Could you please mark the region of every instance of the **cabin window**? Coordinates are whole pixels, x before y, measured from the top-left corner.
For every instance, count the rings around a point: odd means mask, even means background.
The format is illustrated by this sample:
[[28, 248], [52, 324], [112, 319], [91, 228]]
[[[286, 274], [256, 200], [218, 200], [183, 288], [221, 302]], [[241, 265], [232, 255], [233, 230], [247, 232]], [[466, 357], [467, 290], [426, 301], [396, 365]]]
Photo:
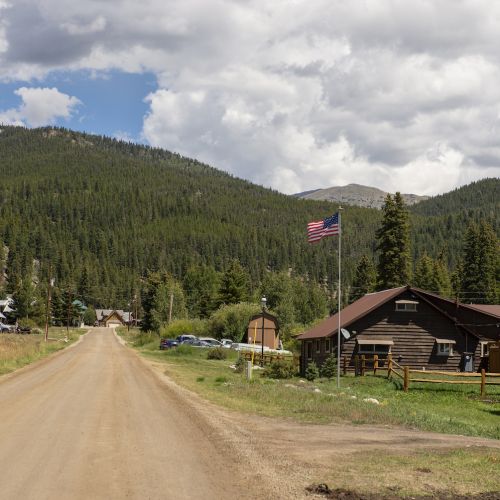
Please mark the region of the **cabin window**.
[[489, 348], [488, 341], [481, 341], [480, 345], [481, 351], [481, 357], [485, 357], [489, 355]]
[[320, 353], [320, 349], [321, 343], [320, 345], [320, 340], [316, 340], [316, 353]]
[[358, 352], [361, 354], [388, 354], [390, 351], [391, 346], [390, 345], [372, 344], [360, 344], [362, 345], [358, 345]]
[[312, 342], [306, 342], [306, 351], [307, 359], [312, 359]]
[[406, 300], [399, 300], [401, 301], [396, 301], [396, 311], [405, 312], [416, 312], [417, 310], [417, 306], [418, 302], [414, 301]]
[[453, 356], [453, 347], [456, 343], [456, 341], [455, 340], [445, 339], [441, 339], [437, 338], [435, 339], [437, 346], [437, 355], [442, 356]]
[[328, 353], [330, 352], [331, 348], [331, 344], [330, 339], [325, 339], [325, 352]]

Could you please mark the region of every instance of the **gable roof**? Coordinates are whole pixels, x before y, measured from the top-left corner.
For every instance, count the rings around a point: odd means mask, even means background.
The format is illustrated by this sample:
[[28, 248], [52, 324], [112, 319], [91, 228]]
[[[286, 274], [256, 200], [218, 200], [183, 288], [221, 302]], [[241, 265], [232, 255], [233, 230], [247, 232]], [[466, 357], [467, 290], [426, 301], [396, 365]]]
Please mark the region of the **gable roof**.
[[[410, 288], [409, 286], [403, 286], [378, 292], [367, 294], [351, 304], [342, 309], [340, 319], [341, 322], [340, 327], [345, 327], [379, 307], [386, 302], [399, 295]], [[330, 336], [337, 332], [338, 326], [338, 313], [337, 313], [297, 337], [300, 341], [313, 338], [320, 338]]]
[[500, 319], [500, 305], [478, 304], [460, 304], [460, 306], [480, 311], [480, 312], [499, 317]]

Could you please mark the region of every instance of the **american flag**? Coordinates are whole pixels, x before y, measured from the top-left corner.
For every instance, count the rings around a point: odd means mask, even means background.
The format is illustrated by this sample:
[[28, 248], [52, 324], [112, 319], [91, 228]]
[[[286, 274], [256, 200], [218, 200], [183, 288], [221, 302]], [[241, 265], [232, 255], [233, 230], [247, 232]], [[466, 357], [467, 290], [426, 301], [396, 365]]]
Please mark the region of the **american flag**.
[[323, 238], [328, 236], [335, 235], [339, 234], [340, 230], [339, 223], [339, 214], [335, 212], [335, 214], [321, 221], [313, 222], [308, 223], [307, 229], [308, 233], [308, 243], [314, 243], [319, 241]]

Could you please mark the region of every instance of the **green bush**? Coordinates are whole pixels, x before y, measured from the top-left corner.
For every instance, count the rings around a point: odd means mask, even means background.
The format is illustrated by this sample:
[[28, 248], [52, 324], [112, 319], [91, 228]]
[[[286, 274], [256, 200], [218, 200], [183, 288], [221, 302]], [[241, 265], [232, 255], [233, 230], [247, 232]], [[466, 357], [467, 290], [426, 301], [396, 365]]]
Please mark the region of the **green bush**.
[[242, 302], [237, 304], [223, 305], [213, 313], [208, 321], [208, 329], [209, 335], [218, 338], [228, 338], [236, 342], [240, 342], [244, 335], [251, 317], [261, 311], [261, 307], [257, 304]]
[[181, 319], [170, 322], [170, 324], [163, 326], [160, 330], [160, 334], [162, 338], [175, 338], [181, 335], [188, 334], [192, 334], [198, 336], [204, 336], [207, 332], [207, 322], [203, 320], [195, 319], [190, 320], [188, 319]]
[[178, 355], [189, 355], [193, 354], [194, 349], [191, 345], [187, 344], [179, 344], [175, 349], [171, 349], [166, 352]]
[[263, 376], [274, 379], [286, 379], [291, 378], [296, 375], [296, 370], [293, 362], [285, 360], [276, 360], [269, 365], [263, 372]]
[[221, 347], [210, 348], [207, 354], [207, 359], [212, 360], [223, 360], [227, 358], [227, 349]]
[[337, 360], [336, 358], [332, 353], [325, 361], [322, 365], [320, 371], [321, 376], [330, 379], [334, 378], [337, 374]]
[[309, 363], [305, 372], [305, 378], [310, 381], [312, 381], [319, 377], [319, 370], [317, 364], [313, 361]]
[[133, 345], [136, 347], [142, 347], [148, 344], [152, 343], [156, 343], [160, 340], [159, 339], [158, 335], [154, 332], [150, 331], [146, 332], [143, 332], [139, 333], [134, 337], [133, 341]]
[[239, 356], [235, 363], [235, 369], [236, 373], [242, 373], [244, 370], [245, 363], [246, 361], [243, 357]]

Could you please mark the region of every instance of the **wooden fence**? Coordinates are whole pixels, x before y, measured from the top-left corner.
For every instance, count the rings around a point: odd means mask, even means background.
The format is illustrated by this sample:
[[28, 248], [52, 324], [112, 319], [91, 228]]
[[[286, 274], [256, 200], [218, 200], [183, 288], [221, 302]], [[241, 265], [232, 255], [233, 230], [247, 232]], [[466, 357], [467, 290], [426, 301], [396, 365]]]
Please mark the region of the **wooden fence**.
[[[277, 353], [264, 353], [262, 357], [262, 352], [254, 351], [256, 352], [248, 351], [240, 351], [239, 356], [248, 362], [253, 360], [254, 364], [258, 365], [262, 364], [263, 365], [271, 364], [272, 362], [280, 360], [285, 360], [291, 362], [295, 365], [298, 366], [300, 362], [300, 357], [289, 354], [288, 355]], [[264, 361], [261, 363], [261, 358]]]
[[[394, 375], [403, 380], [403, 391], [408, 392], [411, 382], [426, 383], [454, 384], [471, 385], [479, 385], [481, 397], [485, 395], [487, 385], [500, 385], [500, 373], [490, 373], [482, 369], [480, 373], [458, 372], [430, 370], [423, 370], [411, 369], [407, 366], [402, 366], [392, 359], [390, 352], [387, 357], [382, 359], [385, 366], [381, 367], [381, 360], [376, 354], [372, 356], [364, 355], [358, 355], [354, 356], [355, 374], [365, 376], [367, 369], [372, 369], [375, 376], [379, 370], [387, 370], [387, 377], [390, 378]], [[346, 359], [344, 357], [343, 369], [345, 375], [346, 372]]]

